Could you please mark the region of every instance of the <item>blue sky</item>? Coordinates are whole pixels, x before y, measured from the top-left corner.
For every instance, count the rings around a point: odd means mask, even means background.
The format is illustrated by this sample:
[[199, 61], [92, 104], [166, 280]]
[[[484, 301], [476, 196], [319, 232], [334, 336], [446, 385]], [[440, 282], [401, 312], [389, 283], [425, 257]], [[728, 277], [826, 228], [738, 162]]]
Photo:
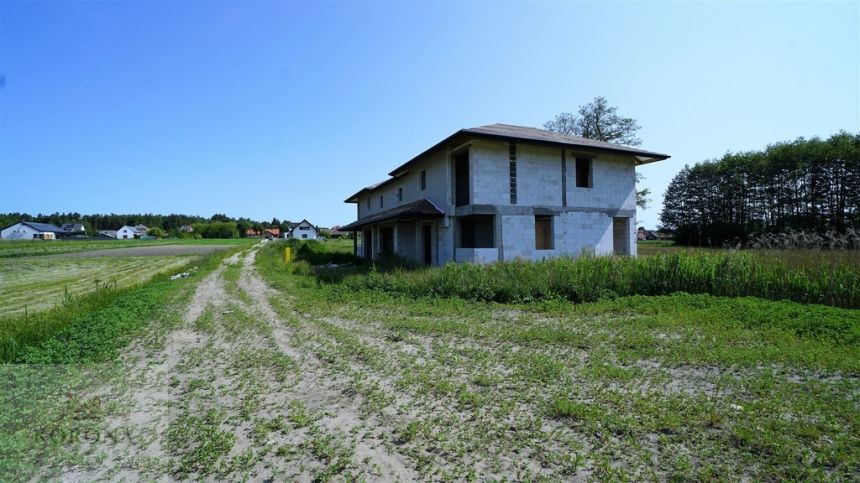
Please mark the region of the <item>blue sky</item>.
[[652, 208], [639, 214], [640, 224], [657, 226], [662, 192], [680, 167], [734, 151], [757, 149], [775, 141], [860, 130], [860, 3], [489, 3], [85, 2], [9, 2], [0, 0], [0, 182], [0, 211], [227, 214], [262, 219], [307, 219], [324, 226], [353, 221], [355, 210], [341, 201], [362, 186], [384, 179], [388, 171], [458, 129], [498, 122], [538, 127], [559, 112], [571, 111], [601, 94], [642, 125], [643, 148], [672, 154], [672, 159], [640, 169], [655, 195]]

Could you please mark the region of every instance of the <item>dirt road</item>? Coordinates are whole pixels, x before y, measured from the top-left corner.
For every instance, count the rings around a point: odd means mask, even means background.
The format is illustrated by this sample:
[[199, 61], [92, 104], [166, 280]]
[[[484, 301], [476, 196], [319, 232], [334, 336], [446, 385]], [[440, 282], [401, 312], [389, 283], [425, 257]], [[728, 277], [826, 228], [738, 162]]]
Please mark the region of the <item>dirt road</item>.
[[362, 399], [349, 391], [350, 381], [318, 357], [313, 345], [296, 332], [298, 320], [283, 320], [270, 305], [270, 289], [260, 278], [253, 265], [255, 249], [232, 257], [200, 283], [189, 304], [176, 310], [175, 319], [129, 349], [120, 364], [127, 375], [104, 389], [104, 397], [117, 402], [121, 409], [109, 420], [104, 437], [86, 447], [82, 465], [64, 470], [62, 481], [87, 481], [95, 479], [200, 479], [251, 478], [257, 480], [282, 479], [306, 481], [338, 475], [353, 475], [372, 480], [411, 480], [417, 477], [407, 459], [385, 444], [393, 422], [362, 412]]

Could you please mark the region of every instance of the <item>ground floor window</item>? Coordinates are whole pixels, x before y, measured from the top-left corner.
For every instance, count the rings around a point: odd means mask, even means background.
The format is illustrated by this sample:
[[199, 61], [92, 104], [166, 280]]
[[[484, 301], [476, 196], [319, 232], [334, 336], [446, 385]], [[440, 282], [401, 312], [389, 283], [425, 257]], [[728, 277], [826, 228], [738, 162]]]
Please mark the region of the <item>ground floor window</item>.
[[495, 227], [493, 215], [474, 215], [474, 216], [459, 217], [459, 248], [495, 248]]
[[552, 220], [552, 216], [546, 216], [540, 215], [535, 217], [535, 246], [537, 250], [550, 250], [554, 248], [553, 239]]

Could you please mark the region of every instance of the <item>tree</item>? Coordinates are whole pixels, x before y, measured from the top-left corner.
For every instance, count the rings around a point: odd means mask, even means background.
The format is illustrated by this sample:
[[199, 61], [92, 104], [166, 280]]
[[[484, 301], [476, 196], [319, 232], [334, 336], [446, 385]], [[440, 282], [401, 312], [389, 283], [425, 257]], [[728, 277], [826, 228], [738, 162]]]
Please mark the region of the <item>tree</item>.
[[244, 239], [247, 235], [247, 230], [252, 227], [251, 226], [251, 222], [245, 220], [241, 220], [237, 222], [237, 229], [239, 232], [239, 236]]
[[153, 236], [157, 238], [163, 238], [167, 235], [166, 234], [164, 230], [158, 227], [152, 227], [154, 228], [149, 228], [147, 232], [147, 235]]
[[[644, 188], [641, 190], [636, 190], [636, 202], [637, 206], [641, 209], [647, 209], [648, 205], [651, 200], [648, 196], [652, 193], [649, 188]], [[644, 180], [644, 176], [640, 173], [636, 173], [635, 178], [638, 185], [640, 181]]]
[[860, 228], [860, 138], [860, 134], [840, 132], [827, 139], [811, 138], [773, 144], [761, 151], [728, 153], [718, 159], [686, 167], [678, 173], [667, 188], [661, 218], [664, 227], [675, 232], [676, 241], [683, 244], [708, 245], [737, 244], [765, 234], [776, 234], [794, 231], [821, 234], [832, 232], [843, 233]]
[[569, 135], [574, 135], [605, 142], [619, 143], [631, 146], [637, 146], [641, 144], [641, 140], [635, 134], [641, 128], [634, 119], [622, 116], [617, 113], [617, 107], [609, 106], [608, 102], [605, 97], [598, 96], [590, 103], [579, 107], [578, 114], [566, 113], [559, 114], [552, 120], [544, 124], [544, 128], [551, 131]]
[[[618, 143], [633, 146], [641, 145], [641, 141], [635, 134], [641, 128], [634, 119], [621, 116], [617, 113], [617, 108], [609, 105], [605, 97], [598, 96], [590, 103], [579, 107], [578, 114], [566, 113], [559, 114], [552, 120], [543, 124], [546, 130], [568, 135], [575, 135], [600, 141]], [[639, 208], [646, 209], [650, 201], [650, 189], [636, 190], [636, 203]], [[636, 177], [637, 184], [645, 178], [637, 172]]]

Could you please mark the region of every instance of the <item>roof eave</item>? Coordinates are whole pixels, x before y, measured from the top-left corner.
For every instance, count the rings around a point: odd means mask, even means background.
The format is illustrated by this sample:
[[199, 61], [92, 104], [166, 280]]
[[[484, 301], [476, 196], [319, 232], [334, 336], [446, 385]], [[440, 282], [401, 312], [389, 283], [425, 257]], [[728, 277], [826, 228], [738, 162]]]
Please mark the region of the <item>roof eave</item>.
[[460, 129], [390, 172], [389, 176], [399, 176], [408, 172], [410, 166], [419, 159], [448, 143], [453, 139], [461, 135], [492, 139], [501, 139], [514, 140], [524, 143], [571, 147], [585, 151], [604, 152], [636, 157], [636, 164], [640, 165], [667, 159], [671, 157], [666, 154], [620, 148], [603, 147], [583, 145], [547, 140], [538, 140], [516, 136], [474, 131], [470, 129]]
[[[502, 139], [513, 140], [528, 144], [535, 144], [564, 147], [573, 148], [577, 150], [610, 153], [635, 157], [637, 158], [637, 164], [641, 164], [658, 161], [671, 157], [665, 154], [635, 149], [627, 149], [622, 147], [616, 148], [611, 147], [595, 146], [548, 140], [541, 140], [508, 135], [469, 131], [470, 130], [461, 130], [462, 132], [473, 136], [494, 139]], [[646, 158], [650, 160], [642, 162], [640, 158]]]
[[459, 135], [468, 134], [467, 129], [460, 129], [422, 152], [403, 164], [399, 166], [389, 173], [390, 176], [398, 176], [406, 173], [412, 164], [419, 159], [446, 144]]

